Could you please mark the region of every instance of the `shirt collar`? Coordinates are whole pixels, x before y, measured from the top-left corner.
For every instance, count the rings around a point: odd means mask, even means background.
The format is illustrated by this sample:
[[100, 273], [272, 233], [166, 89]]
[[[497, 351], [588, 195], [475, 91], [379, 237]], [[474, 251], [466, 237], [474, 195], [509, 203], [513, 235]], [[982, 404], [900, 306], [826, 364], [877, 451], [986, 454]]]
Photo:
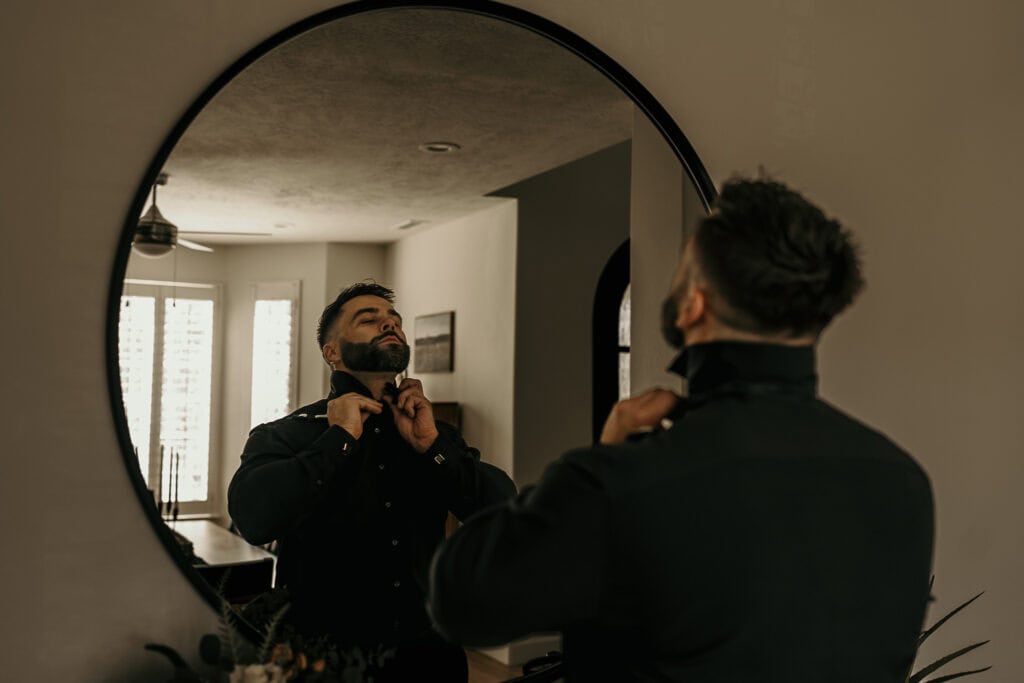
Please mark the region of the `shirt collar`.
[[331, 373], [330, 382], [331, 387], [328, 399], [334, 399], [341, 395], [354, 392], [359, 393], [369, 398], [373, 398], [371, 391], [361, 382], [352, 375], [344, 371], [336, 370]]
[[814, 345], [795, 346], [752, 342], [721, 341], [696, 344], [686, 347], [673, 362], [668, 370], [687, 378], [689, 393], [696, 394], [708, 392], [726, 383], [788, 385], [798, 391], [814, 394], [817, 386], [816, 361]]

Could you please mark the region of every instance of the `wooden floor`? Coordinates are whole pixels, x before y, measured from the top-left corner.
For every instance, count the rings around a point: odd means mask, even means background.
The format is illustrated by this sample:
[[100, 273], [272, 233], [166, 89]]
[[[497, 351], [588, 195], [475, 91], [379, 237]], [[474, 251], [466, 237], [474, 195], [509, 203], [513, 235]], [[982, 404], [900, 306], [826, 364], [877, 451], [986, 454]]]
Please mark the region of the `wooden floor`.
[[508, 666], [501, 663], [488, 656], [472, 650], [466, 650], [469, 666], [469, 683], [500, 683], [521, 675], [521, 668]]

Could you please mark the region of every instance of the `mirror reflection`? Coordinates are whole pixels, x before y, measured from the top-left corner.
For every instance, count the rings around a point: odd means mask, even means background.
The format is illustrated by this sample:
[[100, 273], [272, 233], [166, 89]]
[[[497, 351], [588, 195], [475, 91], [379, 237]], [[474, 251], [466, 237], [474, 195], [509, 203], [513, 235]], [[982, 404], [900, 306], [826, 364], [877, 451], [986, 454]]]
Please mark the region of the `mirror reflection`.
[[[463, 667], [466, 660], [433, 641], [423, 604], [424, 577], [433, 547], [460, 518], [533, 482], [564, 450], [591, 442], [595, 414], [635, 386], [679, 384], [664, 372], [672, 353], [657, 337], [658, 301], [675, 267], [682, 231], [704, 208], [671, 150], [626, 95], [586, 62], [543, 37], [496, 19], [449, 10], [397, 9], [358, 15], [317, 27], [268, 53], [229, 83], [195, 120], [169, 157], [140, 222], [127, 271], [119, 323], [119, 360], [126, 413], [142, 476], [196, 569], [251, 621], [264, 620], [286, 600], [292, 627], [326, 633], [344, 644], [429, 643], [419, 655]], [[488, 653], [512, 665], [552, 647], [543, 636]], [[409, 364], [361, 364], [350, 355], [359, 343], [379, 352], [408, 350]], [[388, 289], [361, 291], [324, 317], [343, 289], [370, 280]], [[240, 464], [267, 463], [253, 481], [240, 483]], [[355, 409], [363, 434], [337, 434]], [[386, 433], [380, 446], [366, 447], [375, 429]], [[392, 381], [400, 393], [392, 398], [382, 392]]]

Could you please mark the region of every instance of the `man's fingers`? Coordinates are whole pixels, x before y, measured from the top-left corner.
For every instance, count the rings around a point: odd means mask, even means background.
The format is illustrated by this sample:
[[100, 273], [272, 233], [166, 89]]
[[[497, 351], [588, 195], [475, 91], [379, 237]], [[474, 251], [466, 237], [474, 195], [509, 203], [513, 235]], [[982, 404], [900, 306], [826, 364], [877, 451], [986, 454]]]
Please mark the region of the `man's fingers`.
[[329, 401], [327, 408], [327, 418], [330, 425], [341, 426], [358, 439], [361, 434], [361, 426], [368, 418], [370, 414], [379, 414], [382, 410], [382, 403], [354, 392], [350, 392]]
[[362, 419], [365, 420], [369, 413], [378, 414], [382, 411], [382, 404], [378, 401], [358, 394], [352, 393], [343, 396], [336, 400], [340, 401], [340, 406], [344, 407], [351, 406], [358, 410]]
[[419, 380], [407, 378], [400, 383], [398, 399], [396, 403], [398, 408], [410, 417], [414, 417], [419, 405], [418, 400], [427, 401], [423, 393], [422, 384]]
[[356, 404], [360, 410], [368, 410], [375, 413], [381, 412], [382, 405], [379, 401], [356, 394], [351, 397], [348, 400]]
[[416, 414], [420, 407], [429, 403], [421, 393], [415, 392], [402, 392], [397, 398], [389, 401], [388, 404], [395, 412], [408, 416], [410, 418], [415, 418]]
[[364, 403], [359, 406], [360, 413], [364, 420], [367, 418], [370, 413], [379, 414], [382, 412], [382, 406], [376, 402]]
[[361, 405], [364, 404], [373, 404], [379, 407], [380, 402], [376, 400], [355, 392], [351, 392], [342, 395], [337, 398], [332, 400], [331, 402], [343, 402], [348, 401], [357, 403]]
[[427, 403], [426, 399], [421, 395], [414, 394], [410, 394], [405, 397], [404, 409], [406, 413], [410, 418], [414, 418], [421, 407]]
[[669, 412], [678, 404], [680, 397], [670, 391], [658, 389], [643, 398], [643, 406], [648, 409], [665, 413]]
[[418, 388], [422, 394], [422, 383], [420, 380], [412, 378], [405, 378], [398, 387], [398, 390], [401, 392], [407, 389], [412, 388]]
[[632, 428], [651, 427], [657, 424], [675, 408], [680, 400], [679, 396], [670, 391], [662, 389], [651, 389], [635, 397], [621, 402], [620, 407]]

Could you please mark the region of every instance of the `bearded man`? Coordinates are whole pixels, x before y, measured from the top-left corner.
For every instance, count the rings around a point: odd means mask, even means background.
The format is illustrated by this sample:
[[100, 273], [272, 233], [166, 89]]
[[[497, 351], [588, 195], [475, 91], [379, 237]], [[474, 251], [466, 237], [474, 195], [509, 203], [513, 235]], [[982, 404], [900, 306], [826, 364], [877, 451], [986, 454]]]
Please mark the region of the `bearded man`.
[[930, 482], [918, 463], [894, 442], [818, 397], [815, 348], [825, 327], [851, 304], [863, 284], [859, 257], [851, 233], [800, 194], [769, 179], [726, 182], [711, 214], [701, 220], [686, 245], [664, 307], [663, 331], [671, 345], [686, 349], [673, 367], [689, 380], [686, 399], [656, 388], [614, 406], [597, 445], [570, 451], [550, 466], [537, 485], [513, 500], [476, 515], [439, 549], [433, 564], [430, 606], [441, 631], [464, 645], [497, 645], [533, 632], [563, 631], [566, 681], [604, 681], [904, 683], [913, 660], [928, 598], [934, 516]]
[[291, 601], [288, 619], [301, 634], [327, 637], [344, 647], [387, 648], [393, 652], [382, 680], [410, 680], [428, 669], [447, 681], [467, 680], [465, 652], [433, 633], [425, 608], [426, 574], [433, 551], [442, 540], [448, 511], [461, 520], [482, 508], [515, 496], [515, 485], [502, 470], [481, 461], [479, 451], [468, 446], [454, 426], [438, 422], [418, 380], [407, 378], [395, 387], [396, 376], [407, 368], [410, 352], [391, 290], [371, 281], [350, 286], [325, 308], [317, 326], [317, 342], [331, 371], [331, 394], [280, 419], [252, 429], [228, 491], [229, 511], [241, 535], [254, 545], [279, 541], [276, 588], [286, 587]]

